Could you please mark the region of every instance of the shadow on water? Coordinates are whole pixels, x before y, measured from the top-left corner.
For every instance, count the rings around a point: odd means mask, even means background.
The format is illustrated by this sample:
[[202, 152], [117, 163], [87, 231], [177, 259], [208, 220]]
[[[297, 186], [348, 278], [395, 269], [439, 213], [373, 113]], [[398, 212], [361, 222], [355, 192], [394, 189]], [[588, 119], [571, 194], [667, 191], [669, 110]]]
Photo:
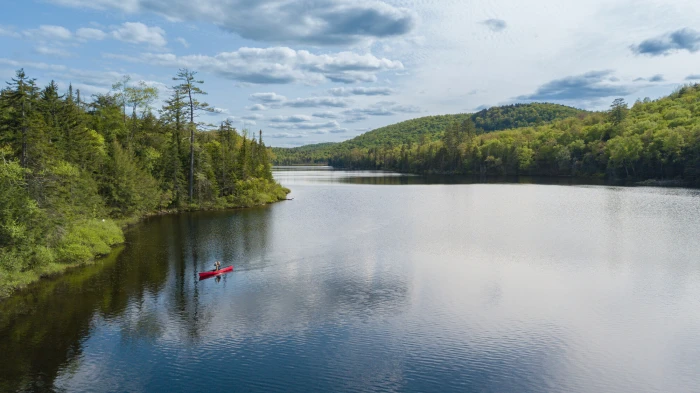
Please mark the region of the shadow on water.
[[[177, 316], [185, 337], [196, 338], [203, 326], [197, 283], [197, 271], [208, 269], [215, 257], [231, 261], [240, 258], [247, 252], [259, 252], [265, 247], [266, 211], [262, 209], [242, 212], [196, 213], [155, 217], [131, 229], [126, 235], [126, 245], [116, 249], [108, 256], [91, 265], [74, 269], [61, 276], [42, 280], [0, 303], [0, 391], [35, 391], [52, 390], [53, 382], [61, 368], [80, 359], [83, 341], [90, 336], [96, 320], [119, 323], [123, 338], [153, 340], [163, 329], [144, 306], [152, 297], [165, 297], [170, 310], [162, 311]], [[236, 234], [223, 242], [223, 233]], [[135, 313], [136, 318], [124, 316], [128, 313]]]
[[[126, 244], [92, 265], [74, 269], [61, 276], [44, 280], [16, 294], [0, 304], [0, 391], [50, 391], [63, 389], [68, 374], [68, 381], [87, 362], [102, 363], [113, 357], [125, 357], [129, 364], [136, 364], [143, 360], [144, 350], [153, 351], [166, 340], [169, 350], [182, 350], [206, 343], [212, 331], [235, 328], [241, 334], [256, 334], [262, 329], [281, 330], [290, 325], [333, 314], [366, 314], [373, 307], [395, 309], [396, 302], [406, 297], [406, 284], [388, 279], [367, 283], [353, 277], [342, 276], [330, 285], [315, 286], [302, 284], [274, 269], [254, 283], [242, 279], [240, 275], [255, 274], [280, 263], [276, 258], [281, 252], [269, 252], [272, 211], [270, 206], [236, 211], [201, 212], [153, 217], [129, 230], [126, 237]], [[199, 282], [197, 272], [211, 269], [217, 259], [225, 266], [234, 265], [234, 273]], [[105, 341], [116, 345], [111, 352], [95, 357], [95, 346], [104, 345]], [[150, 375], [159, 382], [158, 389], [167, 386], [168, 377]], [[223, 303], [215, 299], [225, 294], [237, 296]], [[105, 370], [117, 375], [125, 370]], [[280, 308], [280, 303], [289, 303], [289, 308]], [[121, 375], [120, 384], [130, 378]], [[170, 360], [156, 358], [166, 364]]]

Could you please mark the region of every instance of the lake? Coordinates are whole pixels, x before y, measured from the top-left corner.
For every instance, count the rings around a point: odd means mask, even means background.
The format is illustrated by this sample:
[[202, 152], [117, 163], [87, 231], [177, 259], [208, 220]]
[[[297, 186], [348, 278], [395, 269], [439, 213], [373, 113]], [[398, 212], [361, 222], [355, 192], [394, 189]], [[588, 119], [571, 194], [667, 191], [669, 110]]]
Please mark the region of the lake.
[[[277, 168], [274, 176], [293, 191], [289, 201], [247, 210], [191, 213], [150, 218], [127, 232], [127, 243], [99, 262], [37, 284], [0, 303], [0, 391], [172, 392], [197, 391], [353, 392], [698, 392], [700, 385], [700, 190], [583, 185], [560, 179], [559, 184], [443, 182], [389, 173], [332, 171], [328, 168]], [[198, 280], [197, 272], [211, 269], [216, 259], [235, 270], [217, 279]]]

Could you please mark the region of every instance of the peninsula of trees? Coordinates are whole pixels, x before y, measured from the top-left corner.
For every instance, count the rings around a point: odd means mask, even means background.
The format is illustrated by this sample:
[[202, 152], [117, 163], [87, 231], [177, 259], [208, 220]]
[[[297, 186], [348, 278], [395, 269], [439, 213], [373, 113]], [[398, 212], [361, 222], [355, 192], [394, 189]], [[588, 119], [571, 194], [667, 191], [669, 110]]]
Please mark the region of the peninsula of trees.
[[270, 153], [262, 141], [262, 134], [239, 133], [228, 121], [215, 128], [198, 122], [197, 116], [212, 109], [199, 98], [205, 94], [195, 72], [183, 68], [173, 79], [175, 83], [165, 104], [156, 114], [151, 106], [158, 97], [158, 90], [144, 83], [131, 83], [128, 77], [115, 83], [109, 93], [96, 95], [87, 100], [71, 87], [63, 93], [53, 81], [42, 88], [21, 69], [0, 94], [0, 297], [40, 276], [90, 261], [96, 256], [108, 253], [111, 246], [123, 241], [122, 225], [154, 212], [254, 206], [284, 199], [289, 191], [272, 179]]
[[276, 164], [325, 163], [339, 168], [362, 169], [380, 169], [420, 174], [441, 173], [485, 176], [514, 175], [601, 177], [628, 181], [663, 180], [700, 186], [700, 84], [679, 87], [672, 95], [656, 100], [644, 99], [633, 104], [631, 108], [621, 99], [615, 100], [607, 112], [586, 112], [573, 109], [564, 110], [552, 104], [525, 104], [493, 108], [473, 114], [436, 116], [411, 120], [375, 130], [341, 143], [303, 146], [291, 149], [274, 148]]

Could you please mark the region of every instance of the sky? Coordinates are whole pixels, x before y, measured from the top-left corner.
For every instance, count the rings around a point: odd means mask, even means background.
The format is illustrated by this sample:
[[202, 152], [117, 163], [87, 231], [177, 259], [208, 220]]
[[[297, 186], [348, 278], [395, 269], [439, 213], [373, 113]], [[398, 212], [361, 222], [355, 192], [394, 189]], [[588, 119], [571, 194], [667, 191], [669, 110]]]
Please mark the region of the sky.
[[179, 68], [196, 70], [208, 95], [203, 99], [217, 110], [201, 116], [199, 121], [216, 125], [228, 118], [239, 130], [262, 131], [267, 146], [290, 146], [346, 140], [373, 129], [412, 118], [441, 114], [474, 112], [491, 106], [525, 102], [552, 102], [593, 110], [605, 109], [619, 96], [631, 103], [637, 99], [662, 97], [684, 83], [700, 82], [700, 1], [694, 0], [530, 0], [384, 0], [25, 0], [5, 2], [0, 19], [0, 77], [7, 82], [20, 67], [43, 86], [53, 79], [65, 90], [70, 82], [85, 97], [110, 92], [111, 86], [125, 75], [159, 88], [161, 100], [168, 96]]

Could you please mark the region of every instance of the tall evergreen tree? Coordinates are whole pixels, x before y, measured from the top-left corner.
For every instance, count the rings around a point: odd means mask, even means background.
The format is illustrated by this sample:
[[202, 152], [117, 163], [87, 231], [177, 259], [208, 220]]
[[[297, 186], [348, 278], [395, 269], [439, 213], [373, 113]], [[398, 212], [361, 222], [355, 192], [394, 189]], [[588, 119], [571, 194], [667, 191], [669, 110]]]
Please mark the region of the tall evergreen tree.
[[7, 82], [8, 88], [7, 92], [3, 97], [3, 105], [10, 110], [10, 120], [7, 125], [9, 136], [9, 141], [15, 146], [19, 145], [20, 157], [20, 166], [27, 168], [29, 159], [28, 154], [29, 147], [30, 119], [35, 109], [35, 105], [38, 91], [36, 84], [36, 80], [28, 78], [22, 68], [16, 72], [16, 77]]
[[173, 88], [179, 91], [186, 101], [188, 106], [188, 112], [190, 119], [189, 125], [190, 131], [190, 157], [189, 180], [189, 193], [188, 193], [190, 204], [193, 199], [194, 173], [194, 166], [195, 162], [194, 155], [194, 151], [196, 124], [194, 120], [196, 116], [197, 111], [212, 111], [208, 103], [199, 101], [196, 96], [208, 94], [198, 86], [205, 82], [195, 79], [197, 72], [184, 68], [179, 70], [176, 76], [173, 80], [182, 82]]
[[166, 172], [169, 173], [168, 179], [170, 180], [174, 196], [174, 200], [178, 206], [182, 200], [182, 194], [180, 178], [182, 177], [182, 167], [181, 163], [182, 151], [181, 143], [187, 108], [187, 104], [183, 99], [180, 89], [174, 89], [170, 98], [166, 100], [161, 112], [161, 117], [164, 122], [169, 125], [169, 129], [171, 134], [167, 168]]

